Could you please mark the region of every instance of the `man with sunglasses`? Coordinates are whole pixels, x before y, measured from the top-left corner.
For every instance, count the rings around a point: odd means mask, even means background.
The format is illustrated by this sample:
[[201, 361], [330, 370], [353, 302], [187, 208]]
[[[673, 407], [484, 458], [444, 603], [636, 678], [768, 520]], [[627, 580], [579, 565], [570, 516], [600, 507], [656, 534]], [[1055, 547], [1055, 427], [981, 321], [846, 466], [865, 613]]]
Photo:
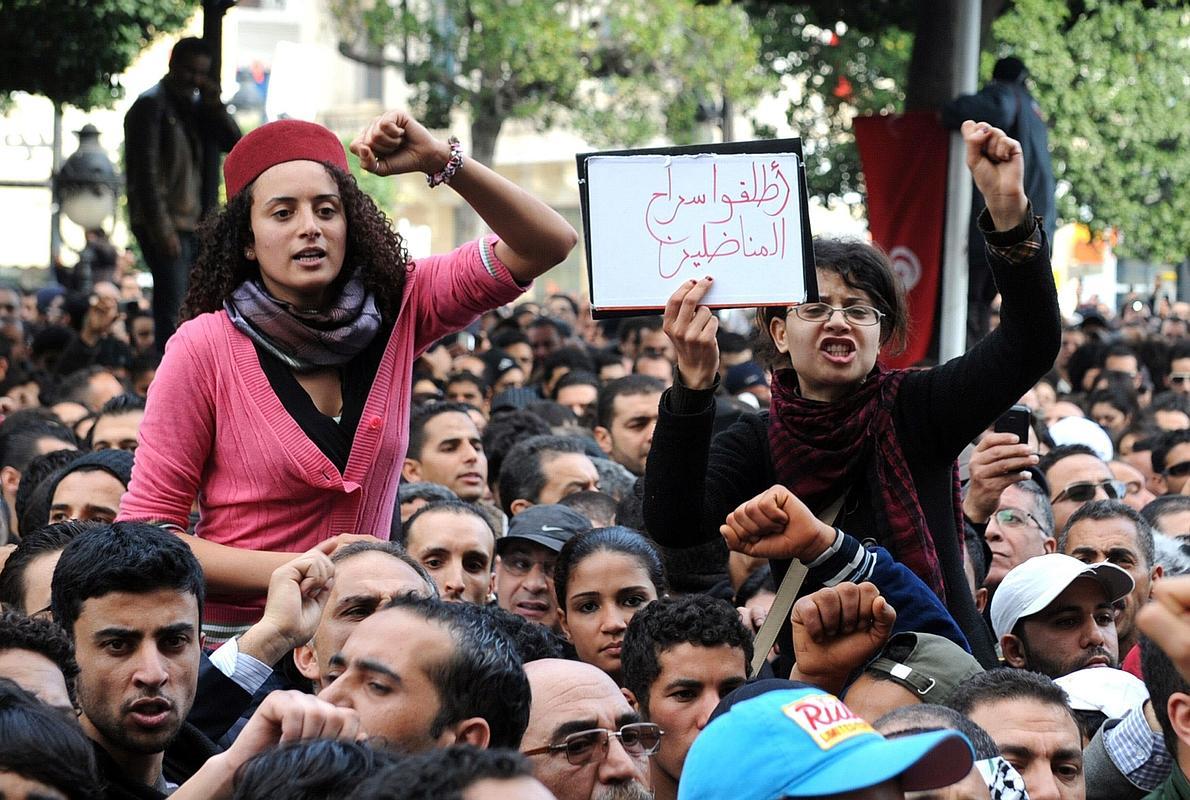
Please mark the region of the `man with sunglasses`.
[[560, 631], [553, 577], [558, 554], [565, 543], [576, 534], [592, 527], [590, 521], [577, 511], [558, 504], [538, 504], [511, 518], [506, 535], [496, 541], [497, 556], [494, 577], [498, 603], [501, 608], [535, 623]]
[[606, 673], [589, 664], [553, 659], [543, 659], [525, 665], [532, 697], [528, 726], [522, 739], [522, 752], [530, 758], [535, 776], [560, 800], [651, 800], [653, 795], [649, 788], [649, 758], [659, 749], [663, 731], [657, 724], [641, 722], [641, 717], [628, 704], [620, 690]]
[[1177, 341], [1170, 349], [1169, 359], [1170, 369], [1165, 379], [1166, 386], [1174, 393], [1186, 397], [1190, 397], [1190, 343], [1183, 341]]
[[1173, 430], [1160, 436], [1151, 453], [1152, 464], [1156, 479], [1157, 486], [1161, 495], [1185, 494], [1187, 483], [1190, 479], [1190, 430]]
[[1093, 500], [1120, 500], [1125, 496], [1126, 488], [1122, 481], [1115, 479], [1107, 463], [1100, 458], [1090, 446], [1079, 444], [1071, 444], [1055, 447], [1041, 459], [1039, 465], [1050, 488], [1050, 496], [1054, 518], [1055, 531], [1064, 530], [1071, 516], [1083, 505]]

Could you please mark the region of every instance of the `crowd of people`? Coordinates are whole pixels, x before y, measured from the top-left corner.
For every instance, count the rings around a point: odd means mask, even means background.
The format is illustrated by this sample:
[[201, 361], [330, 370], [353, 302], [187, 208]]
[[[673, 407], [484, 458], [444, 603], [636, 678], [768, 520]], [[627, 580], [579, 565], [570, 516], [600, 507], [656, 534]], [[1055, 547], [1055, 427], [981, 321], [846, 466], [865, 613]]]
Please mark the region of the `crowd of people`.
[[594, 321], [583, 299], [561, 292], [528, 302], [519, 296], [575, 246], [577, 235], [557, 213], [399, 111], [376, 119], [350, 146], [364, 168], [382, 177], [418, 172], [460, 194], [493, 231], [447, 254], [411, 261], [400, 237], [349, 174], [343, 145], [324, 127], [292, 120], [270, 123], [237, 140], [223, 166], [227, 200], [192, 233], [197, 254], [176, 327], [158, 337], [138, 285], [99, 280], [87, 291], [0, 289], [0, 480], [4, 550], [0, 586], [0, 798], [413, 798], [621, 800], [946, 798], [950, 800], [1190, 798], [1190, 588], [1190, 441], [1190, 307], [1157, 293], [1061, 318], [1050, 270], [1046, 233], [1023, 190], [1021, 145], [987, 123], [963, 123], [968, 166], [985, 203], [978, 222], [997, 289], [992, 330], [964, 355], [943, 365], [888, 370], [879, 356], [904, 344], [909, 322], [903, 289], [883, 251], [864, 242], [815, 239], [816, 301], [719, 315], [701, 303], [715, 276], [681, 283], [660, 315]]

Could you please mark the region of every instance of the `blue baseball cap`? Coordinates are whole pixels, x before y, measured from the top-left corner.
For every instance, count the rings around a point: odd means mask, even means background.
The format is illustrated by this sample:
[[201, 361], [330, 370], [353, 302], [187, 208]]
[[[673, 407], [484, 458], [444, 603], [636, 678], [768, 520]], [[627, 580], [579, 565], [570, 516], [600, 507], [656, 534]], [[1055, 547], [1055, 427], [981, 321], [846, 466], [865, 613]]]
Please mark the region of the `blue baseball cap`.
[[776, 800], [838, 794], [871, 787], [899, 776], [904, 791], [929, 790], [948, 786], [964, 778], [972, 768], [974, 755], [970, 743], [961, 733], [951, 730], [933, 731], [891, 739], [884, 738], [834, 696], [813, 686], [782, 681], [787, 686], [755, 695], [756, 688], [742, 687], [751, 697], [739, 701], [723, 700], [729, 707], [710, 722], [689, 750], [679, 783], [678, 800]]

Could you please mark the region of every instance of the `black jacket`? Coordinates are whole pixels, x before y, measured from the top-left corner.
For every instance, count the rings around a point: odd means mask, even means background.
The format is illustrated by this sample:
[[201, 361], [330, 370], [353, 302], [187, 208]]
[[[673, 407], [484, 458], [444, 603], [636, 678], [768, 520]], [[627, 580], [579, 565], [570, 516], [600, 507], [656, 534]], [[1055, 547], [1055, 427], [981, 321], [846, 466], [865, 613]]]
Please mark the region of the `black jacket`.
[[[903, 379], [894, 412], [896, 429], [936, 549], [946, 587], [946, 605], [970, 643], [975, 656], [987, 667], [997, 663], [990, 631], [976, 611], [963, 570], [963, 557], [953, 501], [952, 466], [961, 450], [1022, 395], [1051, 367], [1060, 345], [1060, 319], [1047, 250], [1044, 240], [1040, 251], [1024, 263], [1012, 264], [992, 255], [993, 269], [1002, 293], [1001, 325], [967, 353], [939, 367], [911, 372]], [[644, 515], [647, 533], [668, 551], [698, 547], [702, 564], [690, 567], [709, 573], [725, 572], [727, 551], [717, 530], [731, 510], [777, 483], [770, 456], [767, 413], [744, 418], [712, 440], [710, 391], [694, 393], [678, 384], [664, 394], [644, 477]], [[875, 464], [868, 465], [869, 481], [853, 487], [835, 525], [859, 538], [878, 538], [877, 514], [882, 490], [875, 480]], [[774, 579], [779, 583], [787, 569], [787, 562], [773, 562]]]
[[[207, 759], [219, 753], [220, 749], [194, 726], [184, 722], [177, 736], [166, 750], [163, 765], [163, 775], [169, 783], [181, 785], [204, 765]], [[104, 795], [107, 800], [159, 800], [168, 796], [156, 789], [127, 777], [102, 746], [93, 742], [100, 778], [104, 788]]]

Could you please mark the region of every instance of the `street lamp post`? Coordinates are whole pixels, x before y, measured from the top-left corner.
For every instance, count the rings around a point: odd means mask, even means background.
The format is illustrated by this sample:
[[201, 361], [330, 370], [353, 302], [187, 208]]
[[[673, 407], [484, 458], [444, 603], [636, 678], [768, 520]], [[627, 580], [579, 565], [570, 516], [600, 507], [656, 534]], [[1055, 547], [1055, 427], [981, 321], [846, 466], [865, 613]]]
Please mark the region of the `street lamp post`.
[[101, 227], [108, 217], [114, 216], [116, 197], [121, 185], [112, 163], [99, 143], [99, 131], [95, 126], [88, 124], [76, 133], [80, 141], [79, 149], [67, 159], [57, 174], [56, 195], [62, 211], [71, 220], [86, 230]]
[[116, 199], [122, 185], [111, 161], [99, 143], [99, 130], [89, 123], [76, 132], [80, 142], [79, 148], [55, 172], [51, 178], [54, 215], [51, 228], [51, 269], [56, 268], [60, 246], [59, 211], [73, 222], [86, 230], [102, 228], [107, 219], [115, 215]]
[[115, 213], [115, 199], [123, 183], [98, 141], [99, 131], [89, 123], [76, 133], [80, 140], [80, 148], [63, 163], [61, 156], [61, 115], [59, 107], [55, 107], [54, 122], [54, 136], [52, 144], [32, 145], [49, 147], [52, 152], [51, 176], [46, 180], [0, 180], [0, 188], [50, 189], [51, 193], [50, 264], [51, 276], [56, 268], [61, 247], [60, 214], [65, 213], [67, 217], [82, 227], [91, 229], [101, 227], [105, 220]]

